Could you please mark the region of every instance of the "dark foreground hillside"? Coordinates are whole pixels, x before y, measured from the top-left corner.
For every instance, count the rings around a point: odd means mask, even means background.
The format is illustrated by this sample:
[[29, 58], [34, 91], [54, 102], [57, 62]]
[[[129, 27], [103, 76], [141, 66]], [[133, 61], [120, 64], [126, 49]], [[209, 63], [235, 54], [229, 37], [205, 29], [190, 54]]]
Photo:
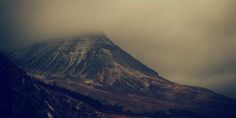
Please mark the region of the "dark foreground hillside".
[[[47, 85], [39, 81], [33, 79], [27, 76], [25, 72], [17, 68], [7, 60], [0, 55], [0, 81], [1, 87], [0, 91], [1, 95], [0, 100], [1, 105], [0, 106], [0, 117], [3, 118], [82, 118], [111, 117], [111, 115], [97, 111], [95, 108], [79, 100], [81, 99], [85, 100], [89, 103], [93, 103], [93, 101], [95, 105], [97, 102], [90, 99], [85, 99], [86, 97], [81, 96], [77, 96], [78, 99], [69, 96], [64, 89], [60, 89], [51, 85]], [[63, 90], [66, 93], [62, 93]], [[117, 115], [112, 115], [115, 117]]]

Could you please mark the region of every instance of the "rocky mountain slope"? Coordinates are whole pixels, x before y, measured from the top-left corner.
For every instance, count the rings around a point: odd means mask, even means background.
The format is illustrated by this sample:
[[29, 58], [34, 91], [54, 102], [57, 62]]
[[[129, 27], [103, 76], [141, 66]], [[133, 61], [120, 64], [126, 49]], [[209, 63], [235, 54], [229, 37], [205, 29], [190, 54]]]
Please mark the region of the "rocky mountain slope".
[[97, 106], [101, 103], [96, 100], [70, 91], [53, 85], [47, 84], [30, 77], [23, 71], [19, 69], [13, 64], [2, 56], [0, 54], [0, 80], [1, 84], [0, 95], [1, 93], [0, 100], [0, 117], [3, 118], [99, 118], [122, 117], [126, 117], [121, 113], [116, 115], [111, 112], [102, 112], [102, 109], [98, 109], [93, 106]]
[[[39, 81], [71, 91], [91, 98], [97, 100], [101, 103], [100, 107], [105, 111], [109, 111], [117, 114], [122, 113], [127, 115], [155, 117], [157, 116], [162, 117], [222, 117], [234, 117], [236, 114], [236, 101], [206, 89], [178, 84], [167, 80], [162, 77], [156, 72], [143, 64], [134, 58], [109, 40], [105, 35], [98, 35], [83, 35], [72, 39], [48, 41], [39, 43], [21, 50], [15, 51], [8, 55], [8, 56], [17, 66], [26, 71], [30, 76], [35, 78]], [[114, 107], [106, 107], [108, 106], [116, 106]]]

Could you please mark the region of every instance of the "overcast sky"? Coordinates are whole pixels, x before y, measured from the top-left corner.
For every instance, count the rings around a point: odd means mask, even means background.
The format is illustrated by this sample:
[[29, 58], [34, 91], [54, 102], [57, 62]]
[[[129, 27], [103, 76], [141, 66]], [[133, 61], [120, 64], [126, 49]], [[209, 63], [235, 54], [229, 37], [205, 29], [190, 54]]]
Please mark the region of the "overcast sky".
[[85, 32], [104, 32], [117, 44], [147, 65], [156, 70], [162, 75], [170, 80], [180, 83], [199, 86], [208, 88], [232, 97], [236, 98], [236, 0], [36, 0], [0, 0], [0, 29], [1, 47], [7, 44], [22, 44], [31, 41], [43, 39], [64, 37], [74, 35]]

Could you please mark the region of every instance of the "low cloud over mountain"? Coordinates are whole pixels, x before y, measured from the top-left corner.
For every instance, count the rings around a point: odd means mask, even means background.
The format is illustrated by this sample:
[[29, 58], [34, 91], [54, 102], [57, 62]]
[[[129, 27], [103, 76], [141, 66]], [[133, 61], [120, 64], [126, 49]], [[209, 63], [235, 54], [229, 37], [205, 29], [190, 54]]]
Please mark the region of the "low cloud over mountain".
[[143, 62], [156, 70], [169, 79], [182, 83], [206, 87], [212, 89], [230, 96], [235, 97], [236, 90], [234, 86], [236, 82], [235, 66], [236, 52], [236, 48], [235, 29], [236, 25], [235, 18], [236, 4], [234, 0], [220, 0], [208, 1], [186, 0], [179, 1], [175, 0], [170, 1], [162, 0], [157, 1], [149, 0], [121, 0], [117, 1], [103, 0], [98, 1], [92, 0], [50, 0], [52, 1], [44, 0], [37, 1], [29, 0], [2, 0], [0, 3], [0, 16], [1, 34], [0, 32], [1, 42], [0, 47], [5, 48], [17, 44], [25, 44], [32, 41], [51, 38], [66, 37], [85, 32], [105, 32], [111, 39]]

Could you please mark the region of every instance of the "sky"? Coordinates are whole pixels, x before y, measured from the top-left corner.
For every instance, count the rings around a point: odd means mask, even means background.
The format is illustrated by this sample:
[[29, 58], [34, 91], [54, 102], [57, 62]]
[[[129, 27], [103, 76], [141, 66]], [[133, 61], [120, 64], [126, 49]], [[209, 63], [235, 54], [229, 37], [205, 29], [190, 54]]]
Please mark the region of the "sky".
[[158, 72], [163, 76], [169, 80], [183, 84], [205, 87], [228, 96], [236, 98], [236, 19], [236, 0], [142, 0], [52, 0], [0, 0], [0, 48], [5, 48], [17, 45], [23, 45], [34, 41], [73, 36], [86, 32], [103, 32], [115, 43], [141, 61]]

